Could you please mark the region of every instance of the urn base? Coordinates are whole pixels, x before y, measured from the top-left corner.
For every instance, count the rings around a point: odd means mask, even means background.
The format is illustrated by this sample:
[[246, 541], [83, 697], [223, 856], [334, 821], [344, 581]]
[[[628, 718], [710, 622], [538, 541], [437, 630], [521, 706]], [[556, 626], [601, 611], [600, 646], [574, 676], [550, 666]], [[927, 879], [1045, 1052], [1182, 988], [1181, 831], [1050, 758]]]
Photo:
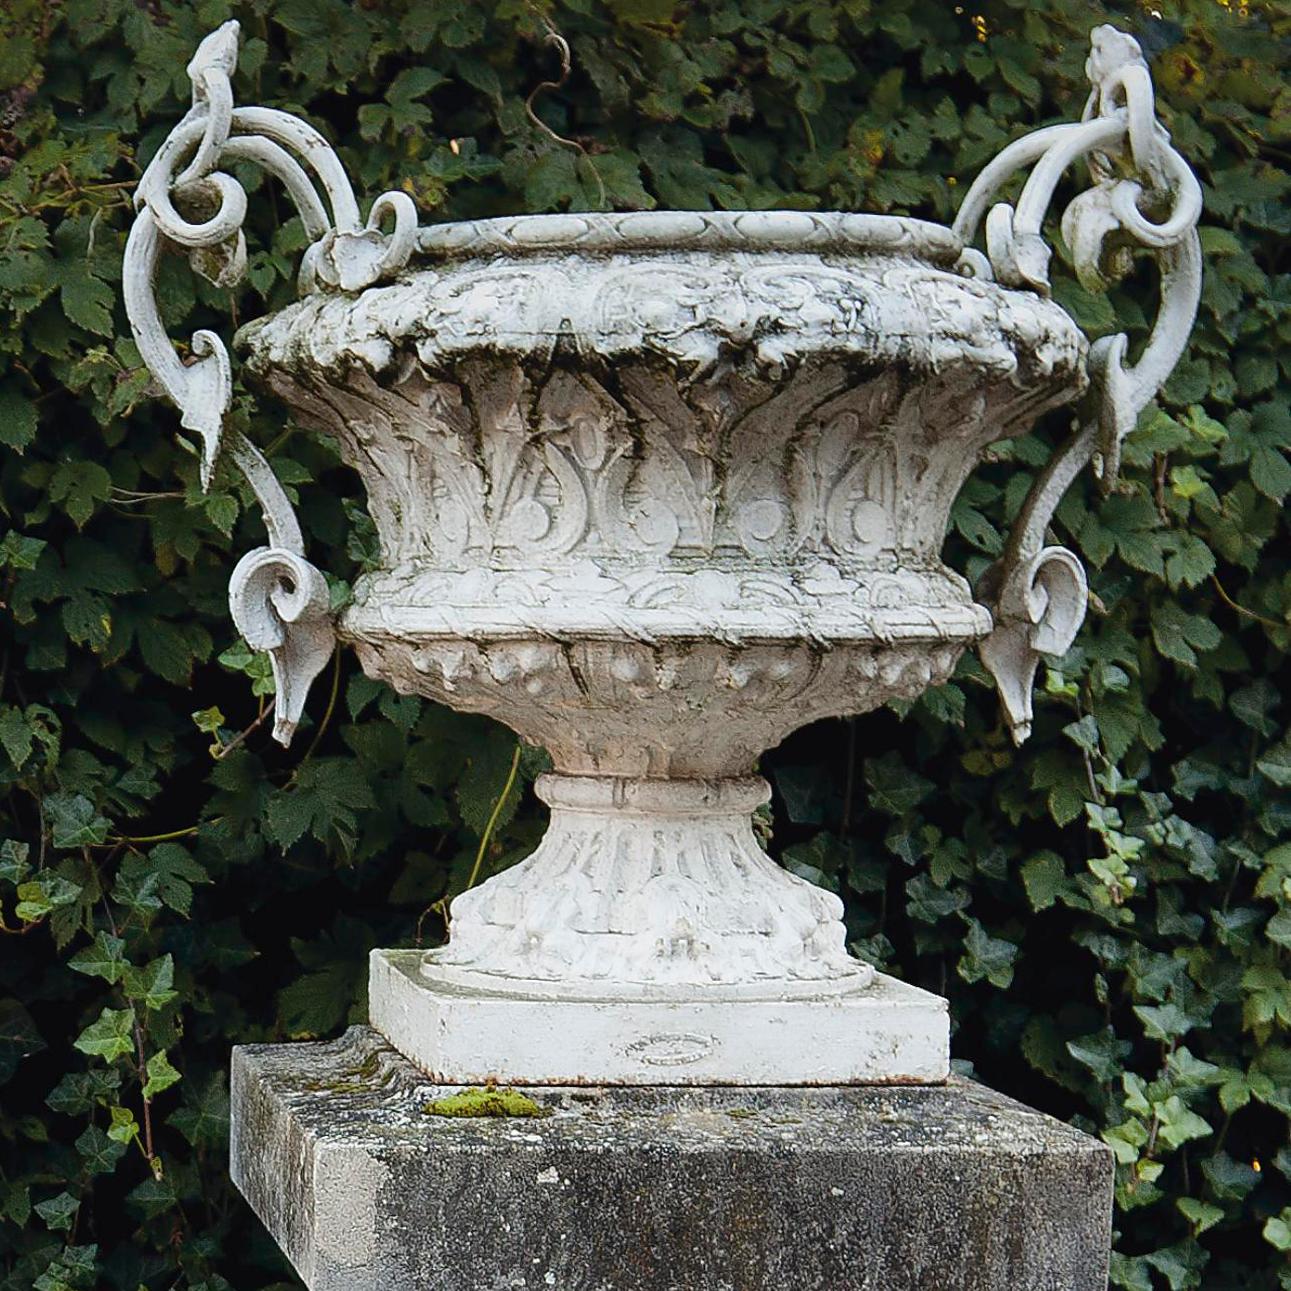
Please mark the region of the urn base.
[[416, 1065], [439, 1081], [478, 1084], [494, 1079], [509, 1084], [758, 1085], [927, 1084], [944, 1082], [949, 1072], [949, 1023], [945, 999], [881, 974], [853, 990], [789, 999], [706, 1000], [702, 991], [692, 991], [690, 997], [624, 1000], [563, 998], [472, 984], [465, 973], [437, 974], [419, 950], [375, 950], [371, 958], [369, 1008], [371, 1024]]

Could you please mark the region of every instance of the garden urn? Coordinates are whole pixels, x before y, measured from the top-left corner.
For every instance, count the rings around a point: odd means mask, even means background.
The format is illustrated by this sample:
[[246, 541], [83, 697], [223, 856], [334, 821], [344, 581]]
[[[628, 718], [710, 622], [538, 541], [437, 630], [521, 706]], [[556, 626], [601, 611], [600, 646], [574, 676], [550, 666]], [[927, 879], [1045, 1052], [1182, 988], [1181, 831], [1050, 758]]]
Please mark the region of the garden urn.
[[[953, 226], [885, 215], [791, 211], [661, 211], [533, 215], [421, 226], [406, 193], [381, 194], [364, 218], [337, 157], [315, 129], [280, 111], [234, 106], [230, 83], [239, 35], [231, 22], [204, 41], [190, 66], [194, 105], [146, 169], [127, 253], [125, 290], [141, 352], [200, 444], [204, 482], [226, 457], [262, 498], [269, 542], [241, 559], [230, 584], [232, 616], [251, 646], [269, 652], [277, 688], [274, 733], [286, 742], [301, 716], [308, 686], [340, 641], [395, 689], [500, 720], [552, 758], [535, 791], [551, 808], [550, 828], [533, 855], [455, 897], [444, 947], [373, 954], [371, 1021], [422, 1069], [447, 1081], [787, 1084], [943, 1081], [949, 1065], [945, 1001], [883, 975], [849, 953], [840, 900], [771, 860], [752, 826], [769, 793], [758, 757], [803, 724], [921, 695], [973, 648], [994, 677], [1015, 739], [1027, 737], [1037, 661], [1066, 651], [1084, 616], [1087, 591], [1080, 560], [1045, 539], [1058, 499], [1090, 460], [1110, 488], [1124, 438], [1180, 356], [1198, 303], [1200, 188], [1155, 117], [1148, 69], [1134, 40], [1107, 26], [1093, 32], [1083, 119], [1042, 129], [1011, 143], [968, 189]], [[230, 283], [241, 272], [246, 194], [228, 167], [254, 162], [287, 188], [309, 236], [296, 303], [242, 328], [234, 343], [247, 378], [303, 424], [329, 435], [363, 482], [381, 556], [335, 615], [282, 487], [258, 450], [228, 422], [232, 368], [222, 341], [200, 331], [184, 364], [163, 331], [152, 290], [159, 255], [184, 250], [201, 272]], [[1035, 479], [1000, 558], [973, 587], [940, 558], [952, 503], [984, 453], [1062, 404], [1072, 408], [1073, 432]], [[1106, 288], [1142, 250], [1160, 267], [1160, 310], [1148, 340], [1132, 358], [1122, 333], [1091, 341], [1050, 295], [1045, 219], [1060, 180], [1079, 163], [1090, 181], [1062, 213], [1063, 241], [1085, 286]]]

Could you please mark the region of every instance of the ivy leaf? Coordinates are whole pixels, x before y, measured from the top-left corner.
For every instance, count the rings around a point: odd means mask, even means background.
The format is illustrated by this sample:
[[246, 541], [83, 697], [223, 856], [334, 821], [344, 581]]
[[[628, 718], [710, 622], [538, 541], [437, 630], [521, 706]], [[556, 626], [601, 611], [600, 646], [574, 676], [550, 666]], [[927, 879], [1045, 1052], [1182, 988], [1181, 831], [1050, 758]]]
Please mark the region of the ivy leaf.
[[123, 986], [127, 998], [143, 1004], [147, 1011], [157, 1011], [175, 999], [177, 992], [173, 989], [174, 975], [173, 956], [168, 953], [150, 962], [145, 968], [126, 967], [123, 976]]
[[30, 1013], [21, 1002], [13, 998], [0, 998], [0, 1084], [4, 1084], [11, 1077], [22, 1059], [45, 1048], [45, 1044]]
[[996, 556], [1002, 551], [1004, 540], [998, 529], [978, 507], [971, 505], [962, 494], [956, 501], [951, 511], [951, 522], [956, 530], [974, 547], [990, 556]]
[[1198, 666], [1197, 651], [1214, 651], [1223, 639], [1220, 630], [1211, 620], [1200, 615], [1189, 613], [1173, 602], [1164, 602], [1153, 606], [1151, 619], [1152, 639], [1159, 653], [1191, 669]]
[[63, 1191], [54, 1197], [35, 1205], [34, 1209], [49, 1229], [56, 1232], [69, 1231], [80, 1204], [79, 1200], [67, 1191]]
[[124, 955], [125, 939], [99, 930], [91, 944], [83, 949], [68, 962], [68, 967], [77, 972], [90, 976], [99, 977], [111, 984], [118, 983], [129, 966]]
[[358, 811], [376, 806], [375, 799], [360, 766], [343, 758], [317, 758], [303, 765], [291, 786], [276, 792], [269, 801], [266, 816], [269, 835], [285, 852], [308, 833], [320, 842], [337, 845], [346, 855], [352, 850], [358, 831]]
[[284, 1030], [294, 1038], [315, 1037], [336, 1029], [348, 1018], [352, 1007], [361, 999], [367, 972], [367, 957], [376, 940], [372, 928], [346, 916], [339, 916], [332, 931], [311, 942], [293, 938], [292, 947], [306, 971], [279, 994], [279, 1012]]
[[1262, 1231], [1265, 1240], [1277, 1250], [1284, 1253], [1291, 1252], [1291, 1207], [1284, 1207], [1279, 1215], [1272, 1216], [1266, 1221]]
[[1096, 566], [1102, 567], [1113, 551], [1131, 568], [1160, 577], [1164, 577], [1164, 554], [1166, 543], [1162, 524], [1150, 500], [1142, 494], [1125, 495], [1115, 494], [1105, 500], [1097, 513], [1090, 513], [1080, 533], [1081, 544]]
[[[640, 152], [655, 191], [665, 206], [682, 209], [702, 209], [712, 206], [729, 209], [741, 205], [741, 192], [735, 176], [705, 163], [703, 142], [694, 131], [673, 128], [661, 134], [648, 134], [641, 141]], [[738, 148], [740, 141], [733, 139], [731, 147]]]
[[195, 711], [189, 716], [199, 731], [209, 734], [214, 734], [227, 724], [227, 720], [221, 710], [216, 705], [202, 710]]
[[1113, 1249], [1110, 1255], [1109, 1268], [1109, 1285], [1118, 1288], [1122, 1291], [1156, 1291], [1149, 1268], [1142, 1256], [1128, 1257]]
[[216, 1073], [197, 1091], [187, 1085], [181, 1106], [167, 1118], [167, 1124], [173, 1126], [194, 1148], [206, 1148], [223, 1144], [227, 1141], [230, 1105], [226, 1081], [221, 1074]]
[[1186, 1142], [1205, 1137], [1212, 1133], [1212, 1127], [1206, 1120], [1194, 1112], [1175, 1094], [1165, 1100], [1154, 1105], [1159, 1127], [1158, 1140], [1173, 1150]]
[[66, 1073], [46, 1097], [45, 1104], [54, 1111], [71, 1117], [92, 1111], [95, 1107], [111, 1103], [121, 1085], [121, 1074], [114, 1068], [92, 1068], [86, 1071]]
[[1073, 1058], [1091, 1071], [1098, 1082], [1108, 1083], [1117, 1078], [1123, 1071], [1125, 1062], [1132, 1050], [1130, 1041], [1120, 1039], [1108, 1028], [1102, 1031], [1083, 1036], [1067, 1042], [1066, 1048]]
[[18, 903], [16, 907], [17, 916], [25, 922], [36, 922], [55, 911], [74, 905], [82, 895], [83, 890], [80, 885], [49, 871], [39, 873], [35, 880], [19, 884], [17, 888]]
[[129, 1108], [119, 1105], [113, 1105], [110, 1109], [110, 1124], [107, 1134], [110, 1139], [127, 1145], [138, 1140], [140, 1136], [140, 1130], [133, 1111]]
[[346, 688], [346, 701], [351, 720], [357, 719], [368, 706], [386, 689], [382, 682], [368, 677], [365, 673], [357, 672], [350, 678]]
[[88, 1291], [96, 1286], [95, 1280], [98, 1269], [96, 1243], [82, 1246], [64, 1246], [50, 1262], [32, 1285], [33, 1291]]
[[110, 826], [106, 818], [99, 814], [90, 800], [83, 795], [59, 791], [49, 795], [44, 801], [45, 810], [51, 824], [53, 846], [62, 849], [72, 849], [99, 844], [106, 840]]
[[1280, 704], [1280, 696], [1276, 688], [1268, 678], [1258, 678], [1250, 685], [1234, 691], [1229, 698], [1229, 710], [1244, 724], [1266, 738], [1277, 731], [1278, 725], [1272, 714]]
[[919, 874], [910, 879], [906, 885], [908, 900], [907, 909], [911, 918], [927, 924], [935, 924], [966, 907], [970, 899], [966, 891], [959, 884], [949, 888], [938, 887], [927, 874]]
[[1087, 714], [1076, 722], [1069, 724], [1063, 728], [1063, 734], [1084, 751], [1091, 753], [1098, 753], [1100, 740], [1098, 722], [1093, 714]]
[[77, 592], [68, 598], [61, 608], [60, 617], [70, 640], [79, 645], [85, 645], [97, 653], [104, 653], [112, 639], [112, 617], [109, 603], [104, 597], [86, 592]]
[[77, 325], [101, 336], [113, 336], [114, 329], [111, 311], [115, 298], [112, 288], [100, 279], [85, 271], [79, 269], [63, 273], [60, 294], [62, 307], [68, 318]]
[[48, 486], [48, 494], [51, 501], [60, 505], [77, 527], [82, 528], [102, 503], [110, 497], [112, 482], [109, 473], [97, 463], [79, 459], [60, 463], [55, 469]]
[[165, 905], [187, 917], [191, 912], [194, 885], [210, 884], [211, 880], [205, 868], [191, 856], [185, 848], [175, 842], [166, 842], [152, 848], [147, 857], [148, 870], [156, 879], [158, 893]]
[[1019, 946], [1013, 942], [991, 936], [977, 919], [965, 916], [968, 931], [964, 941], [965, 950], [957, 965], [958, 974], [970, 983], [985, 979], [1000, 989], [1007, 989], [1012, 983]]
[[1266, 926], [1265, 935], [1275, 944], [1291, 949], [1291, 910], [1283, 909], [1275, 913]]
[[29, 863], [30, 845], [11, 839], [5, 839], [0, 844], [0, 880], [16, 885], [20, 884], [30, 872], [31, 868]]
[[162, 909], [162, 901], [157, 893], [158, 879], [156, 874], [146, 869], [141, 858], [132, 856], [127, 858], [117, 876], [110, 894], [113, 901], [139, 917], [146, 927], [154, 914]]
[[210, 654], [210, 639], [199, 628], [198, 640], [190, 628], [155, 618], [148, 618], [137, 625], [136, 634], [141, 656], [149, 670], [170, 683], [179, 686], [187, 686], [191, 683], [194, 660], [203, 660]]
[[643, 185], [641, 175], [641, 161], [636, 154], [626, 149], [617, 149], [610, 152], [598, 154], [593, 158], [596, 171], [605, 186], [607, 197], [612, 204], [620, 209], [639, 210], [653, 209], [657, 204], [656, 200]]
[[190, 915], [193, 896], [193, 885], [211, 882], [208, 873], [179, 843], [167, 841], [154, 846], [146, 856], [133, 853], [123, 862], [113, 892], [113, 898], [143, 913], [159, 910], [163, 904], [185, 916]]
[[1194, 1056], [1186, 1046], [1180, 1046], [1168, 1057], [1167, 1064], [1171, 1077], [1180, 1089], [1195, 1089], [1215, 1085], [1223, 1080], [1223, 1070], [1216, 1064], [1205, 1061]]
[[22, 709], [11, 705], [0, 706], [0, 742], [14, 769], [20, 771], [33, 751], [34, 743], [34, 735], [30, 725]]
[[104, 1130], [92, 1124], [77, 1138], [75, 1146], [82, 1159], [84, 1168], [90, 1175], [111, 1173], [127, 1149], [126, 1145], [112, 1140]]
[[180, 1081], [182, 1075], [172, 1067], [166, 1051], [160, 1051], [147, 1060], [146, 1067], [147, 1079], [143, 1087], [142, 1093], [145, 1098], [152, 1098]]
[[1199, 1236], [1224, 1218], [1224, 1209], [1189, 1195], [1176, 1199], [1176, 1206], [1192, 1226], [1194, 1236]]
[[37, 431], [37, 417], [35, 405], [10, 385], [0, 389], [0, 444], [20, 453], [34, 441]]
[[1161, 1248], [1144, 1256], [1146, 1262], [1163, 1275], [1171, 1291], [1190, 1291], [1201, 1286], [1201, 1274], [1208, 1262], [1210, 1255], [1194, 1240], [1190, 1238], [1172, 1246]]
[[526, 205], [530, 210], [539, 211], [555, 210], [572, 204], [579, 209], [597, 204], [594, 197], [589, 201], [579, 177], [575, 154], [570, 150], [555, 146], [538, 159], [528, 171], [524, 192]]
[[780, 860], [789, 872], [827, 890], [837, 892], [839, 885], [839, 871], [847, 856], [847, 851], [828, 831], [822, 831], [807, 843], [797, 844], [785, 849]]
[[171, 1179], [167, 1176], [160, 1179], [150, 1178], [144, 1180], [126, 1195], [126, 1203], [146, 1219], [153, 1219], [175, 1208], [179, 1202]]
[[1259, 445], [1252, 453], [1250, 464], [1250, 478], [1257, 490], [1279, 504], [1291, 490], [1291, 464], [1279, 448], [1267, 445]]
[[1067, 884], [1066, 868], [1061, 858], [1056, 853], [1045, 851], [1032, 856], [1022, 867], [1022, 879], [1032, 910], [1039, 912], [1054, 905], [1060, 892], [1064, 890]]
[[1267, 960], [1258, 960], [1245, 969], [1240, 982], [1245, 992], [1243, 1003], [1243, 1021], [1248, 1028], [1256, 1031], [1271, 1026], [1276, 1020], [1291, 1026], [1291, 981], [1276, 964]]
[[15, 1183], [7, 1186], [0, 1186], [0, 1218], [7, 1218], [19, 1228], [25, 1227], [32, 1212], [29, 1185]]
[[1242, 480], [1223, 494], [1218, 512], [1200, 508], [1208, 527], [1210, 544], [1223, 559], [1247, 569], [1254, 569], [1263, 548], [1275, 531], [1278, 523], [1279, 509], [1273, 501], [1259, 495], [1249, 482]]
[[1261, 1182], [1261, 1174], [1245, 1161], [1239, 1161], [1225, 1152], [1219, 1152], [1201, 1161], [1201, 1168], [1218, 1200], [1241, 1201]]
[[[0, 564], [16, 571], [35, 569], [39, 557], [48, 545], [45, 540], [24, 536], [11, 528], [0, 540]], [[4, 394], [0, 391], [0, 411]]]
[[894, 752], [868, 759], [865, 766], [864, 778], [870, 789], [870, 802], [873, 807], [892, 816], [903, 816], [921, 802], [934, 789], [932, 782], [910, 770]]
[[1175, 549], [1165, 560], [1165, 578], [1172, 589], [1197, 587], [1213, 574], [1216, 568], [1215, 556], [1208, 545], [1200, 538], [1193, 534], [1184, 533], [1177, 535]]
[[1256, 765], [1260, 772], [1279, 788], [1291, 788], [1291, 736], [1286, 736], [1276, 745], [1270, 748], [1257, 760]]
[[937, 723], [964, 727], [967, 708], [966, 693], [958, 686], [950, 683], [931, 687], [920, 696], [918, 703], [920, 708], [931, 715]]
[[133, 1051], [134, 1045], [133, 1029], [135, 1022], [135, 1014], [132, 1008], [117, 1010], [104, 1007], [96, 1021], [85, 1028], [74, 1042], [74, 1047], [87, 1055], [102, 1057], [105, 1061], [110, 1062]]

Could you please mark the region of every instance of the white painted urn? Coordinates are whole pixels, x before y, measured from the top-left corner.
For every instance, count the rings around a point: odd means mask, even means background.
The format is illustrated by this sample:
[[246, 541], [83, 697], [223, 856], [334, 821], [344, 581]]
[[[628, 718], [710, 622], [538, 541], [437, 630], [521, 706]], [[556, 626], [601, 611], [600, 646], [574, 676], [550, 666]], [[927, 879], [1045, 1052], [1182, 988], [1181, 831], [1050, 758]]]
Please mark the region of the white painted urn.
[[[1153, 115], [1151, 84], [1137, 44], [1109, 27], [1095, 30], [1085, 119], [1030, 134], [1007, 148], [970, 189], [954, 227], [886, 216], [788, 211], [540, 215], [418, 227], [406, 196], [383, 194], [364, 223], [339, 163], [313, 129], [280, 112], [234, 108], [228, 82], [238, 38], [232, 23], [206, 40], [193, 61], [194, 106], [143, 177], [126, 278], [140, 349], [203, 443], [206, 478], [223, 452], [245, 471], [264, 501], [270, 544], [242, 559], [230, 590], [237, 625], [275, 664], [278, 738], [289, 739], [310, 683], [338, 639], [354, 646], [366, 671], [403, 691], [497, 718], [550, 752], [554, 769], [536, 783], [552, 824], [534, 855], [455, 898], [447, 946], [374, 954], [371, 1019], [405, 1053], [442, 1080], [776, 1083], [943, 1080], [949, 1067], [945, 1001], [877, 973], [848, 952], [839, 899], [782, 869], [757, 843], [750, 814], [769, 798], [758, 757], [802, 724], [914, 696], [948, 678], [966, 647], [979, 648], [1019, 741], [1030, 731], [1031, 686], [1039, 657], [1065, 652], [1084, 616], [1086, 583], [1077, 557], [1044, 541], [1057, 500], [1092, 457], [1110, 484], [1122, 441], [1181, 353], [1198, 300], [1200, 190]], [[284, 494], [256, 449], [224, 425], [232, 378], [223, 344], [201, 332], [184, 367], [162, 331], [150, 289], [159, 252], [183, 247], [205, 273], [238, 273], [246, 196], [220, 163], [255, 160], [286, 183], [314, 240], [302, 269], [302, 300], [238, 333], [245, 371], [302, 422], [331, 436], [363, 481], [382, 556], [335, 621]], [[1002, 558], [975, 590], [939, 558], [953, 501], [990, 443], [1026, 432], [1044, 410], [1073, 403], [1075, 432], [1036, 481]], [[1082, 159], [1093, 182], [1065, 211], [1064, 238], [1087, 285], [1124, 273], [1132, 248], [1146, 248], [1162, 267], [1161, 315], [1132, 366], [1124, 335], [1091, 343], [1050, 296], [1042, 223], [1060, 175]], [[1015, 204], [996, 200], [1003, 185], [1029, 169]]]

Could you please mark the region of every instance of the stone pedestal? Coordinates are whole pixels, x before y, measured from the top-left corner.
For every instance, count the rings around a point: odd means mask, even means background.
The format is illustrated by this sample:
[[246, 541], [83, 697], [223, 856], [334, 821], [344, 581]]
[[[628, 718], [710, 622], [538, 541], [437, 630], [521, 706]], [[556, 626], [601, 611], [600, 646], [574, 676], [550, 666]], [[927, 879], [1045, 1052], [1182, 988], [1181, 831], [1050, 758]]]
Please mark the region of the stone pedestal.
[[811, 1088], [546, 1087], [528, 1090], [546, 1116], [448, 1119], [424, 1109], [458, 1087], [435, 1086], [369, 1028], [355, 1028], [335, 1043], [241, 1047], [234, 1052], [232, 1177], [313, 1291], [771, 1291], [1105, 1291], [1113, 1174], [1109, 1150], [1091, 1138], [971, 1082], [954, 1080], [943, 1086]]

